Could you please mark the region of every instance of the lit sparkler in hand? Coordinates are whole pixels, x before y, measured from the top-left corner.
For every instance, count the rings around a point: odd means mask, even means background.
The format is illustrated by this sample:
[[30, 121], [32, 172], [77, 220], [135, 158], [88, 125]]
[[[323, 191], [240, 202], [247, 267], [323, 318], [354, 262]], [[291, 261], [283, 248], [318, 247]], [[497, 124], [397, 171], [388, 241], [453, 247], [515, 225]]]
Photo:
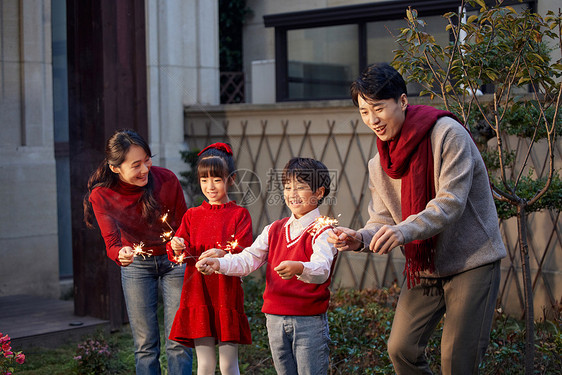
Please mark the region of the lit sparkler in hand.
[[175, 263], [176, 263], [179, 265], [184, 263], [188, 259], [198, 259], [198, 257], [190, 255], [186, 255], [188, 254], [185, 252], [180, 253], [182, 254], [173, 257]]
[[[335, 228], [337, 227], [339, 223], [338, 219], [328, 217], [329, 216], [320, 216], [314, 221], [312, 226], [308, 229], [309, 232], [314, 235], [315, 233], [326, 226], [330, 226], [331, 228]], [[363, 246], [368, 248], [370, 244], [366, 244], [362, 239], [356, 237], [352, 237], [356, 240], [360, 242]], [[338, 218], [342, 215], [338, 214]]]
[[170, 230], [169, 231], [165, 231], [159, 236], [162, 238], [163, 242], [167, 242], [171, 240], [173, 238], [174, 230], [171, 226], [167, 221], [168, 216], [168, 212], [161, 217], [161, 221], [167, 225]]
[[186, 256], [187, 256], [185, 252], [182, 252], [180, 255], [174, 256], [174, 261], [179, 264], [182, 264], [185, 260]]
[[138, 244], [133, 244], [133, 252], [134, 256], [142, 256], [145, 260], [147, 256], [148, 257], [152, 256], [152, 250], [143, 250], [144, 244], [142, 241]]
[[[338, 219], [334, 218], [331, 218], [327, 216], [321, 216], [317, 218], [316, 218], [312, 226], [309, 227], [308, 232], [314, 235], [315, 234], [320, 230], [325, 227], [328, 226], [332, 228], [335, 228], [339, 223]], [[341, 214], [337, 216], [341, 216]]]
[[239, 248], [239, 243], [238, 239], [236, 239], [235, 240], [234, 235], [232, 235], [233, 240], [227, 242], [227, 244], [225, 248], [225, 251], [230, 252], [234, 251], [238, 246]]
[[240, 247], [238, 239], [235, 239], [235, 236], [233, 235], [230, 236], [234, 239], [226, 242], [226, 247], [225, 245], [224, 249], [220, 243], [217, 243], [217, 247], [227, 252], [231, 252], [235, 250], [236, 248]]
[[164, 231], [160, 236], [162, 238], [163, 242], [167, 242], [171, 240], [173, 237], [173, 231], [167, 231], [169, 232]]

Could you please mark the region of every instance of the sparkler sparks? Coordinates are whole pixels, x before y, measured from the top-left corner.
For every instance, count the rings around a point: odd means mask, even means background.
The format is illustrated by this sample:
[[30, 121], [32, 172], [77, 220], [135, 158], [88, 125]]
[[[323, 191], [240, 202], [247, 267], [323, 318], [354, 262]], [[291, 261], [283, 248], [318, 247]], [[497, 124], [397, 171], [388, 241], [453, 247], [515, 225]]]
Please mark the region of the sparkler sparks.
[[173, 258], [176, 264], [177, 263], [179, 265], [184, 263], [188, 259], [198, 259], [198, 257], [197, 256], [187, 255], [187, 253], [183, 252], [180, 255], [176, 256]]
[[184, 252], [183, 251], [180, 255], [176, 256], [174, 256], [174, 261], [179, 264], [182, 264], [185, 260], [186, 257], [186, 253]]
[[164, 231], [160, 236], [164, 242], [170, 241], [173, 237], [173, 231], [167, 231], [169, 232]]
[[168, 216], [168, 213], [166, 213], [161, 217], [161, 221], [165, 224], [167, 225], [170, 230], [171, 231], [165, 231], [159, 236], [162, 238], [163, 242], [167, 242], [171, 240], [173, 238], [174, 230], [168, 222], [167, 220]]
[[152, 250], [143, 250], [144, 244], [142, 241], [138, 244], [133, 244], [133, 252], [134, 256], [142, 256], [145, 260], [147, 256], [148, 257], [152, 256]]
[[[320, 230], [321, 229], [327, 226], [334, 228], [339, 224], [339, 223], [338, 219], [329, 217], [327, 216], [321, 216], [317, 218], [316, 218], [312, 226], [308, 229], [309, 233], [314, 234]], [[341, 214], [337, 216], [341, 216]]]
[[225, 251], [230, 252], [234, 251], [237, 247], [240, 247], [238, 239], [236, 239], [234, 235], [232, 235], [230, 236], [234, 239], [233, 240], [227, 241], [225, 246], [223, 248], [222, 245], [219, 243], [217, 243], [217, 247], [220, 248], [221, 248]]

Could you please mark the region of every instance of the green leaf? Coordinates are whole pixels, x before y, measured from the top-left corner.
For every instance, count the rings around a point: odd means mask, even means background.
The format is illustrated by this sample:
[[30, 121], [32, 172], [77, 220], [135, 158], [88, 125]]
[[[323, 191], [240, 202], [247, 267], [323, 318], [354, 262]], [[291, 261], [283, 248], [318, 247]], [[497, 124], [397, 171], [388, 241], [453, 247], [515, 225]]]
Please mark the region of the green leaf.
[[475, 0], [475, 1], [482, 9], [486, 9], [486, 5], [484, 0]]
[[466, 23], [469, 24], [474, 22], [474, 20], [478, 19], [478, 16], [476, 15], [472, 15], [467, 19]]
[[517, 11], [516, 13], [515, 9], [510, 6], [506, 6], [503, 8], [507, 9], [513, 13], [517, 14]]
[[407, 9], [406, 11], [406, 15], [409, 22], [412, 23], [414, 22], [413, 15], [412, 16], [412, 11], [411, 9]]

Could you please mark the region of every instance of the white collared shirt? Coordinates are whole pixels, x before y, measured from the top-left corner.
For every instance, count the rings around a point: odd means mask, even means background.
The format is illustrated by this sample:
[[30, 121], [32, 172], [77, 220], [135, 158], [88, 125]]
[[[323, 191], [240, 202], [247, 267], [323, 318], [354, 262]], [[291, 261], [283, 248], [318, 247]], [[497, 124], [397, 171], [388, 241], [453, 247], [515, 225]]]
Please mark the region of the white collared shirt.
[[[223, 258], [219, 258], [220, 266], [220, 273], [232, 276], [245, 276], [257, 269], [266, 262], [269, 250], [268, 243], [268, 235], [271, 224], [268, 224], [263, 230], [251, 246], [246, 248], [241, 252], [237, 254], [233, 254], [227, 253]], [[317, 236], [312, 246], [313, 252], [308, 262], [301, 262], [304, 267], [302, 274], [296, 277], [301, 281], [308, 283], [322, 284], [327, 280], [330, 274], [333, 261], [337, 251], [334, 244], [329, 243], [327, 240], [329, 231], [327, 230]], [[297, 220], [292, 214], [285, 226], [289, 226], [290, 238], [296, 238], [302, 234], [306, 227], [319, 217], [321, 216], [317, 207]], [[271, 265], [275, 268], [278, 265]]]

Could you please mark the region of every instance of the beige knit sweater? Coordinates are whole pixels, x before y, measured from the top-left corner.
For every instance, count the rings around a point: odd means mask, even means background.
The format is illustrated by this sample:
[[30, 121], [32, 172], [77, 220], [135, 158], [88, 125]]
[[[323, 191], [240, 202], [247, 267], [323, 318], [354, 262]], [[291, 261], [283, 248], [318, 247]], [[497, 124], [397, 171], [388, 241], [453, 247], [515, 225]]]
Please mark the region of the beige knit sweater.
[[456, 121], [449, 117], [442, 117], [436, 123], [432, 131], [431, 137], [434, 165], [434, 179], [436, 195], [419, 214], [412, 215], [402, 222], [401, 209], [401, 179], [393, 180], [383, 171], [378, 154], [369, 161], [371, 200], [368, 208], [370, 217], [364, 228], [359, 230], [365, 243], [369, 244], [376, 231], [383, 225], [397, 225], [407, 243], [411, 241], [424, 239], [437, 235], [435, 263], [435, 272], [421, 275], [427, 277], [440, 277], [452, 275], [498, 260], [506, 256], [506, 250], [499, 230], [497, 214], [492, 195], [486, 168], [479, 152], [468, 132]]

